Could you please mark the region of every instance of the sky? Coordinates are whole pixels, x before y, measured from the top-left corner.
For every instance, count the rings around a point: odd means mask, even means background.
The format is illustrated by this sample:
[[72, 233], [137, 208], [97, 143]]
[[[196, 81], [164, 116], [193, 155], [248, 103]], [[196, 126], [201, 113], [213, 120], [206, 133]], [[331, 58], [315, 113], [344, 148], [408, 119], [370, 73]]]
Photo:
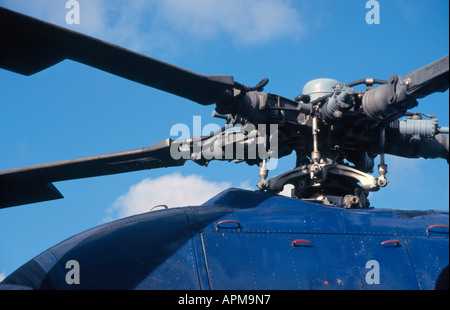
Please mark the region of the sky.
[[[240, 83], [254, 85], [266, 76], [270, 81], [265, 90], [291, 99], [301, 93], [304, 84], [313, 79], [327, 77], [346, 83], [368, 77], [388, 80], [391, 75], [404, 75], [448, 54], [449, 38], [449, 5], [447, 0], [379, 0], [379, 24], [368, 24], [365, 19], [369, 11], [364, 0], [322, 0], [318, 1], [260, 0], [129, 0], [78, 0], [80, 8], [80, 24], [66, 24], [67, 0], [0, 0], [0, 5], [119, 45], [198, 73], [210, 75], [231, 75]], [[0, 171], [50, 162], [135, 149], [152, 145], [170, 136], [170, 129], [176, 124], [184, 124], [193, 129], [193, 116], [201, 116], [202, 126], [212, 123], [223, 125], [223, 120], [212, 118], [213, 106], [201, 106], [182, 98], [126, 80], [81, 64], [66, 60], [37, 74], [27, 77], [0, 69], [1, 116], [0, 133], [2, 144], [0, 155]], [[165, 204], [172, 206], [199, 205], [228, 187], [254, 189], [259, 180], [257, 167], [217, 161], [205, 168], [190, 162], [181, 167], [159, 169], [55, 183], [65, 199], [0, 210], [0, 280], [41, 252], [75, 234], [100, 224], [135, 213], [149, 211], [154, 205]], [[445, 160], [406, 159], [387, 155], [389, 186], [369, 195], [372, 207], [380, 208], [449, 210], [449, 167]], [[438, 116], [440, 126], [449, 125], [448, 91], [423, 98], [414, 110]], [[295, 157], [291, 155], [279, 160], [277, 168], [269, 172], [269, 178], [295, 167]]]

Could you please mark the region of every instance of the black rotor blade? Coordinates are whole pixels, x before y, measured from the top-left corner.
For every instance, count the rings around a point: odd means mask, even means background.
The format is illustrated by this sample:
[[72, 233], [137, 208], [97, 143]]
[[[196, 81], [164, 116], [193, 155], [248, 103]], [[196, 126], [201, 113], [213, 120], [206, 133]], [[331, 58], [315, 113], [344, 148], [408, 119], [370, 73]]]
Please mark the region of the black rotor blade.
[[52, 66], [65, 59], [70, 59], [145, 85], [180, 96], [204, 105], [212, 104], [226, 90], [234, 87], [234, 80], [232, 76], [205, 76], [172, 65], [123, 48], [43, 21], [0, 7], [0, 67], [24, 75], [31, 75]]
[[152, 169], [165, 167], [180, 166], [184, 164], [187, 160], [181, 158], [177, 160], [173, 159], [170, 153], [172, 143], [172, 139], [166, 139], [156, 144], [149, 147], [128, 151], [72, 160], [63, 161], [3, 171], [0, 172], [0, 209], [25, 204], [63, 198], [59, 191], [53, 186], [53, 182], [115, 174], [148, 169]]
[[448, 55], [434, 62], [416, 70], [410, 73], [405, 76], [411, 80], [407, 92], [408, 95], [412, 95], [416, 98], [422, 98], [427, 96], [435, 92], [445, 92], [449, 87], [449, 57]]

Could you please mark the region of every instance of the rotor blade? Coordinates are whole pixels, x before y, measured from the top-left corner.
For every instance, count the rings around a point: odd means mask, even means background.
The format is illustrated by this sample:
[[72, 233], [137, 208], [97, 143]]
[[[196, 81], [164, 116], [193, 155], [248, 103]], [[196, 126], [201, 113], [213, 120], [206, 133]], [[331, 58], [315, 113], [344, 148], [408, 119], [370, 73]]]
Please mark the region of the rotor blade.
[[204, 105], [212, 104], [226, 90], [234, 87], [234, 80], [232, 76], [205, 76], [172, 65], [103, 41], [3, 8], [0, 6], [0, 67], [24, 75], [31, 75], [52, 66], [65, 59], [70, 59], [145, 85], [180, 96]]
[[170, 149], [173, 141], [170, 139], [166, 139], [152, 146], [134, 150], [103, 155], [79, 159], [63, 161], [4, 171], [0, 172], [0, 208], [4, 208], [24, 204], [63, 198], [57, 189], [53, 186], [53, 182], [115, 174], [140, 170], [166, 167], [179, 166], [184, 164], [187, 160], [181, 158], [177, 160], [173, 159], [170, 153]]
[[449, 87], [449, 57], [448, 55], [430, 64], [416, 70], [406, 75], [406, 78], [409, 78], [411, 80], [407, 90], [407, 95], [412, 95], [416, 98], [422, 98], [427, 96], [435, 92], [445, 92]]

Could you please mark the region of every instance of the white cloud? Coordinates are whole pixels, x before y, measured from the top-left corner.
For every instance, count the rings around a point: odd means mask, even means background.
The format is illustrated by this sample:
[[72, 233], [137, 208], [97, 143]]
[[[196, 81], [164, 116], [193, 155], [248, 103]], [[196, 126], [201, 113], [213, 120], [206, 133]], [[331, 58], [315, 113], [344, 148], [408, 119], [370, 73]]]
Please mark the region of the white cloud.
[[[214, 182], [206, 180], [201, 176], [195, 175], [184, 176], [178, 173], [163, 176], [155, 179], [147, 178], [132, 186], [127, 193], [117, 198], [113, 204], [107, 211], [110, 215], [102, 220], [105, 222], [120, 218], [149, 211], [154, 207], [160, 205], [166, 205], [169, 207], [180, 207], [192, 205], [200, 205], [207, 201], [224, 190], [233, 186], [228, 182]], [[256, 188], [250, 185], [250, 180], [239, 183], [240, 188], [251, 190]], [[290, 197], [290, 191], [292, 187], [289, 185], [279, 194]]]
[[105, 21], [104, 17], [106, 13], [106, 7], [103, 2], [103, 0], [77, 0], [80, 4], [80, 25], [68, 25], [66, 22], [66, 14], [71, 10], [66, 8], [67, 0], [35, 0], [31, 1], [27, 0], [16, 0], [12, 1], [0, 0], [0, 5], [4, 6], [10, 9], [15, 10], [28, 15], [68, 28], [73, 28], [80, 32], [93, 33], [104, 31], [105, 27]]
[[303, 34], [305, 27], [302, 23], [300, 13], [290, 5], [292, 1], [286, 0], [169, 0], [134, 0], [130, 1], [96, 0], [77, 0], [80, 5], [80, 25], [67, 25], [64, 18], [69, 10], [65, 8], [66, 0], [20, 0], [10, 1], [0, 0], [0, 4], [17, 11], [108, 41], [118, 44], [130, 49], [147, 53], [160, 48], [169, 49], [178, 47], [191, 38], [200, 39], [211, 39], [230, 40], [236, 44], [243, 45], [266, 43], [275, 39], [284, 38], [297, 39]]
[[255, 186], [256, 184], [252, 186], [251, 182], [250, 180], [246, 180], [242, 182], [241, 182], [238, 187], [239, 188], [247, 190], [255, 190], [256, 188]]
[[280, 0], [229, 0], [225, 1], [219, 0], [167, 0], [159, 2], [159, 13], [162, 19], [169, 21], [172, 29], [180, 33], [185, 33], [194, 37], [215, 38], [222, 34], [232, 37], [236, 42], [245, 44], [264, 43], [276, 38], [290, 36], [298, 37], [304, 30], [303, 26], [300, 22], [301, 18], [299, 13], [295, 9], [290, 6], [290, 1]]
[[1, 282], [6, 278], [6, 274], [4, 273], [0, 273], [0, 282]]
[[169, 207], [178, 207], [192, 205], [199, 205], [205, 202], [217, 194], [231, 186], [229, 182], [211, 182], [204, 179], [200, 176], [195, 175], [183, 176], [177, 172], [173, 174], [167, 175], [154, 179], [147, 178], [137, 184], [132, 186], [126, 195], [118, 197], [108, 212], [112, 215], [104, 220], [106, 221], [131, 215], [150, 211], [155, 206], [163, 204]]

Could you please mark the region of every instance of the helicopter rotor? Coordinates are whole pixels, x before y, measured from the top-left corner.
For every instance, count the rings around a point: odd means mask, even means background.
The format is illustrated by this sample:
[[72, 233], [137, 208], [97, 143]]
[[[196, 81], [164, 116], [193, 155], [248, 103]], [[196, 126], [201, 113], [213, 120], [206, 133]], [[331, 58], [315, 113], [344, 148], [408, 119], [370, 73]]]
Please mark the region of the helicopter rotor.
[[[423, 120], [406, 112], [418, 104], [417, 100], [433, 93], [446, 91], [449, 86], [449, 55], [403, 76], [394, 75], [387, 81], [376, 79], [364, 79], [345, 84], [329, 79], [310, 80], [302, 94], [293, 100], [262, 91], [268, 82], [267, 77], [252, 87], [236, 82], [230, 75], [202, 75], [88, 36], [0, 7], [0, 68], [26, 75], [31, 75], [52, 66], [65, 59], [70, 59], [138, 83], [182, 97], [202, 105], [216, 104], [214, 116], [225, 119], [229, 127], [241, 127], [236, 131], [221, 130], [208, 136], [176, 141], [168, 139], [147, 148], [10, 170], [0, 172], [0, 208], [63, 197], [52, 183], [59, 181], [156, 168], [183, 165], [188, 159], [204, 166], [214, 159], [242, 162], [260, 166], [258, 189], [279, 193], [285, 184], [294, 184], [293, 197], [348, 207], [368, 207], [367, 193], [386, 186], [387, 166], [384, 161], [384, 155], [389, 154], [412, 158], [443, 158], [449, 160], [449, 145], [448, 128], [439, 127], [435, 118]], [[294, 151], [297, 155], [297, 163], [294, 169], [268, 181], [267, 159], [285, 157]], [[368, 174], [373, 168], [373, 159], [380, 154], [379, 179]], [[243, 149], [243, 155], [233, 151], [230, 156], [222, 156], [228, 149]], [[366, 83], [366, 91], [356, 91], [353, 86]], [[274, 130], [260, 134], [260, 124], [263, 129], [272, 126]], [[176, 150], [185, 155], [174, 159], [172, 150]], [[398, 121], [402, 116], [410, 116], [410, 120]], [[265, 151], [252, 156], [257, 148]]]

